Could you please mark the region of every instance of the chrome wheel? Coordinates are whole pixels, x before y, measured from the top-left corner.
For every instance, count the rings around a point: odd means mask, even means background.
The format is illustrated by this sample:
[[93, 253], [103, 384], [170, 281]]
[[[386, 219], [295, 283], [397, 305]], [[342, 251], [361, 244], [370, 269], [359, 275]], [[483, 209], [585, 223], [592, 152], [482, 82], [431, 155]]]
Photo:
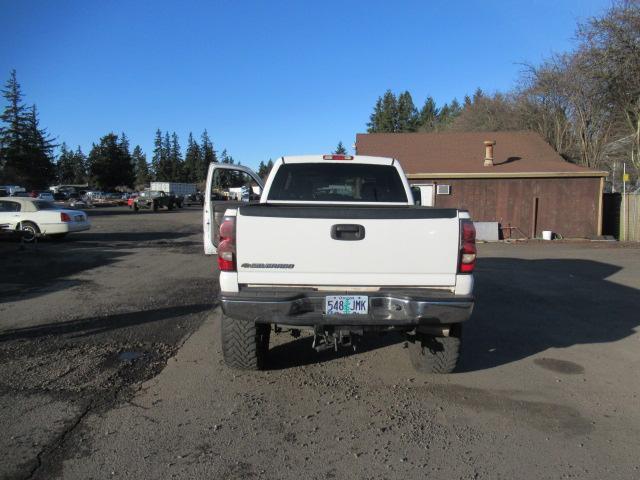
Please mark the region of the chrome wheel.
[[22, 239], [26, 242], [33, 242], [36, 238], [39, 232], [38, 227], [34, 224], [30, 222], [23, 222], [20, 226], [20, 231], [22, 231]]

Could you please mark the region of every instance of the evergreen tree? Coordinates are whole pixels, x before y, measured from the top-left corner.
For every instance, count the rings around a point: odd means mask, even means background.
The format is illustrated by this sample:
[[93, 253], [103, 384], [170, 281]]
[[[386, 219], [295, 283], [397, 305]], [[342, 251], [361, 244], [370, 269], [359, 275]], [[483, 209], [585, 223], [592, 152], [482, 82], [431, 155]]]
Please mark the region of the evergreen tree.
[[56, 177], [59, 184], [69, 184], [73, 185], [86, 183], [86, 158], [79, 146], [78, 146], [76, 151], [70, 150], [64, 142], [61, 146], [56, 167]]
[[347, 154], [347, 150], [346, 149], [341, 141], [339, 141], [336, 148], [334, 152], [333, 151], [334, 154], [343, 155]]
[[172, 144], [170, 136], [168, 132], [165, 132], [164, 137], [159, 129], [156, 133], [156, 137], [154, 143], [154, 155], [153, 159], [154, 169], [154, 177], [156, 181], [172, 181], [174, 174], [174, 165], [171, 158]]
[[167, 181], [171, 181], [174, 172], [174, 168], [171, 156], [171, 138], [168, 131], [164, 133], [162, 145], [163, 157], [163, 164], [162, 168], [163, 174], [163, 178]]
[[147, 185], [150, 181], [150, 177], [149, 168], [147, 163], [146, 156], [139, 145], [136, 145], [133, 151], [132, 155], [132, 159], [135, 169], [134, 168], [135, 178], [135, 187], [140, 188]]
[[125, 150], [118, 138], [114, 133], [109, 133], [101, 138], [99, 144], [94, 144], [88, 158], [89, 173], [92, 181], [99, 189], [112, 190], [119, 186], [132, 186], [134, 178], [130, 155], [125, 154]]
[[416, 131], [418, 124], [418, 112], [414, 105], [411, 95], [407, 90], [399, 95], [397, 102], [397, 110], [396, 131], [401, 132], [412, 132]]
[[132, 156], [131, 157], [129, 140], [124, 132], [122, 132], [119, 141], [119, 146], [121, 151], [121, 155], [118, 159], [122, 169], [121, 175], [122, 181], [121, 186], [133, 186], [135, 179], [135, 165]]
[[418, 124], [419, 122], [419, 128], [421, 131], [430, 132], [435, 130], [438, 119], [439, 111], [433, 98], [430, 95], [426, 100], [421, 110], [420, 109]]
[[[387, 90], [383, 96], [378, 98], [374, 110], [370, 116], [370, 120], [368, 124], [368, 132], [372, 133], [383, 132], [397, 132], [399, 128], [399, 120], [398, 101], [391, 90]], [[404, 110], [408, 109], [409, 111], [414, 110], [413, 103], [410, 96], [403, 95], [403, 126], [406, 119], [407, 123], [412, 114], [407, 114]]]
[[121, 132], [120, 139], [119, 137], [119, 142], [120, 146], [123, 150], [128, 156], [130, 153], [130, 144], [128, 138], [124, 132]]
[[[398, 101], [391, 90], [387, 90], [383, 96], [377, 100], [374, 110], [370, 116], [370, 120], [368, 124], [368, 132], [372, 133], [383, 132], [397, 132], [399, 127], [398, 106]], [[413, 101], [410, 106], [407, 100], [411, 99], [405, 96], [403, 99], [403, 108], [413, 108]]]
[[257, 173], [262, 178], [264, 178], [266, 174], [266, 169], [267, 169], [266, 165], [262, 160], [259, 165]]
[[269, 160], [266, 164], [262, 161], [260, 162], [258, 170], [258, 174], [261, 178], [265, 179], [269, 174], [271, 170], [273, 167], [273, 162], [270, 158]]
[[160, 129], [157, 129], [155, 134], [154, 143], [154, 147], [152, 159], [152, 175], [155, 180], [158, 180], [163, 162], [162, 136], [162, 133]]
[[450, 104], [445, 103], [438, 113], [437, 120], [437, 130], [446, 130], [452, 125], [456, 118], [461, 114], [462, 108], [456, 99], [454, 98]]
[[53, 162], [53, 151], [56, 146], [48, 135], [45, 129], [40, 129], [37, 110], [34, 104], [27, 114], [26, 130], [24, 137], [24, 149], [25, 157], [22, 164], [26, 170], [23, 178], [26, 183], [36, 188], [45, 188], [55, 176], [55, 166]]
[[394, 94], [389, 90], [387, 90], [382, 99], [382, 115], [380, 120], [379, 131], [382, 132], [398, 132], [398, 103]]
[[450, 110], [450, 115], [456, 117], [461, 114], [462, 108], [462, 107], [459, 103], [455, 97], [450, 104], [449, 106]]
[[373, 112], [371, 113], [369, 122], [367, 123], [368, 129], [366, 130], [370, 133], [377, 133], [381, 131], [380, 126], [382, 122], [382, 116], [383, 116], [382, 112], [383, 108], [382, 101], [382, 97], [379, 97], [376, 102]]
[[56, 168], [57, 172], [57, 181], [61, 184], [72, 184], [75, 179], [75, 156], [74, 152], [68, 149], [67, 145], [63, 142], [60, 148], [60, 154], [59, 154]]
[[10, 77], [1, 93], [6, 100], [7, 104], [0, 118], [3, 124], [0, 128], [0, 159], [1, 177], [6, 181], [16, 182], [23, 171], [21, 167], [21, 162], [24, 157], [24, 151], [23, 139], [26, 126], [26, 109], [23, 103], [23, 95], [19, 84], [16, 77], [16, 71], [12, 70]]
[[233, 157], [229, 155], [226, 149], [224, 149], [221, 154], [220, 157], [220, 162], [226, 164], [233, 164], [235, 163]]
[[184, 164], [184, 178], [186, 182], [196, 183], [202, 180], [204, 178], [200, 178], [200, 173], [202, 162], [202, 153], [200, 147], [193, 137], [193, 135], [190, 131], [189, 135]]
[[172, 174], [171, 175], [172, 181], [182, 182], [184, 180], [183, 175], [183, 162], [179, 140], [177, 134], [173, 131], [171, 138], [171, 144], [169, 154], [170, 161]]
[[74, 173], [73, 178], [73, 184], [82, 184], [87, 183], [87, 159], [85, 155], [82, 151], [79, 145], [73, 155], [73, 169]]
[[7, 104], [0, 118], [3, 124], [0, 128], [0, 179], [6, 182], [20, 184], [33, 188], [44, 188], [55, 175], [55, 167], [53, 163], [53, 153], [54, 145], [45, 130], [40, 128], [37, 110], [34, 104], [30, 110], [26, 108], [23, 102], [23, 94], [13, 69], [1, 95], [6, 99]]
[[206, 179], [209, 166], [210, 163], [218, 161], [216, 153], [214, 149], [213, 144], [209, 137], [206, 129], [202, 132], [201, 141], [201, 163], [199, 171], [198, 181], [202, 181]]

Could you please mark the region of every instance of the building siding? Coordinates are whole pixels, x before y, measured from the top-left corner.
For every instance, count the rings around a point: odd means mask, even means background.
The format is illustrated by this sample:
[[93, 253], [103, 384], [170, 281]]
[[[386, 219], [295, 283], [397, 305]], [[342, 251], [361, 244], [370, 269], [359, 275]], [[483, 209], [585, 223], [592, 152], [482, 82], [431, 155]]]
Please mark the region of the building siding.
[[451, 195], [435, 195], [435, 207], [468, 209], [474, 221], [497, 221], [504, 227], [517, 227], [529, 237], [533, 228], [534, 199], [538, 198], [538, 209], [535, 236], [541, 236], [542, 230], [550, 230], [567, 238], [582, 238], [599, 234], [598, 229], [600, 178], [519, 178], [411, 180], [411, 184], [447, 184], [451, 186]]

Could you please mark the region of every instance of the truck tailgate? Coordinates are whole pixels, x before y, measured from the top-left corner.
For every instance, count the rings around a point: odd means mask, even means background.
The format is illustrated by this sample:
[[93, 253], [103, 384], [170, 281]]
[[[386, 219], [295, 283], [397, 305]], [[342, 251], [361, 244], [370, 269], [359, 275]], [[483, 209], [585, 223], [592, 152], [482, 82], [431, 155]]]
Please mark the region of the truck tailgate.
[[[459, 244], [459, 223], [457, 210], [407, 206], [382, 207], [306, 206], [254, 205], [239, 208], [237, 215], [237, 250], [238, 282], [242, 284], [336, 286], [438, 286], [449, 287], [455, 285]], [[336, 228], [344, 233], [335, 233]], [[359, 240], [352, 237], [362, 235]]]

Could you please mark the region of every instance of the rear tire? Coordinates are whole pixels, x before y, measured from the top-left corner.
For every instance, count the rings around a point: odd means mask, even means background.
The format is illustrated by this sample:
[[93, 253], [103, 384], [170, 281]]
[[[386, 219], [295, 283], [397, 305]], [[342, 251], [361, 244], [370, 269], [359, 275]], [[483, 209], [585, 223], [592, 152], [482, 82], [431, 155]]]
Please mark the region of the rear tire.
[[157, 212], [158, 210], [158, 205], [155, 201], [152, 205], [152, 210], [153, 212]]
[[25, 221], [20, 223], [19, 230], [23, 232], [22, 237], [23, 241], [29, 243], [35, 241], [40, 232], [39, 227], [34, 223], [29, 221]]
[[460, 354], [461, 348], [461, 325], [453, 325], [450, 331], [450, 336], [446, 337], [439, 337], [427, 334], [417, 333], [414, 341], [409, 344], [409, 352], [411, 361], [414, 368], [421, 373], [439, 374], [446, 373], [451, 373], [456, 368]]
[[250, 321], [238, 320], [223, 315], [221, 323], [221, 334], [223, 355], [225, 363], [230, 367], [242, 370], [260, 370], [264, 368], [269, 346], [270, 324], [258, 324]]

